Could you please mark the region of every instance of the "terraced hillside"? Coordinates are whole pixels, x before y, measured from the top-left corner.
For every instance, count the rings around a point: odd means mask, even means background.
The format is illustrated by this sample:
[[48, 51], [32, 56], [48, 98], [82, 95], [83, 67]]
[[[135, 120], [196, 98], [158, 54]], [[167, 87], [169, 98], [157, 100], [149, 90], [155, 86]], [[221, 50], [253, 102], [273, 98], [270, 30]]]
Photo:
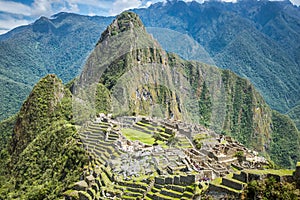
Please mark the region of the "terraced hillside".
[[[271, 169], [257, 170], [250, 169], [246, 170], [238, 171], [229, 174], [224, 177], [220, 177], [211, 182], [210, 182], [209, 186], [207, 190], [207, 194], [220, 198], [225, 198], [229, 196], [239, 198], [237, 199], [245, 198], [246, 193], [249, 192], [248, 184], [253, 184], [254, 181], [260, 181], [270, 179], [274, 182], [280, 183], [281, 185], [288, 184], [293, 182], [297, 179], [295, 175], [297, 171], [293, 170], [282, 169], [278, 170]], [[297, 195], [298, 190], [294, 187], [295, 193], [294, 199], [299, 198], [299, 194]], [[287, 195], [286, 198], [290, 198]], [[246, 187], [247, 189], [245, 193]], [[275, 188], [272, 189], [275, 190]]]
[[[259, 93], [249, 81], [238, 76], [228, 70], [222, 70], [202, 63], [191, 61], [186, 61], [174, 54], [165, 52], [161, 47], [146, 30], [138, 16], [131, 12], [124, 12], [117, 17], [102, 34], [95, 48], [91, 53], [80, 76], [72, 84], [74, 120], [80, 126], [98, 113], [111, 113], [115, 116], [140, 115], [180, 120], [190, 123], [202, 124], [218, 133], [227, 135], [232, 137], [248, 147], [256, 150], [264, 155], [270, 156], [278, 166], [291, 167], [295, 165], [299, 156], [299, 142], [300, 135], [291, 120], [281, 115], [275, 115]], [[154, 134], [158, 142], [168, 140], [170, 144], [175, 144], [177, 140], [185, 140], [185, 137], [173, 140], [172, 134], [161, 129], [157, 129]], [[140, 123], [133, 127], [135, 131], [145, 130], [151, 133], [151, 124], [147, 126]], [[185, 136], [192, 142], [193, 138], [187, 132]], [[124, 130], [124, 135], [129, 132], [133, 130]], [[288, 155], [282, 158], [281, 154]], [[150, 140], [150, 144], [154, 142]]]
[[[127, 116], [113, 118], [109, 115], [100, 114], [94, 121], [91, 121], [82, 126], [80, 132], [81, 141], [83, 146], [90, 156], [90, 163], [85, 168], [82, 178], [64, 193], [66, 199], [74, 198], [97, 199], [106, 199], [110, 198], [123, 199], [191, 199], [200, 194], [206, 186], [205, 181], [212, 180], [219, 177], [225, 176], [236, 168], [243, 169], [259, 169], [268, 163], [262, 157], [258, 157], [251, 151], [229, 137], [220, 136], [202, 126], [164, 119]], [[199, 148], [195, 148], [195, 138], [202, 138], [203, 145]], [[237, 152], [242, 152], [241, 159], [236, 156]]]

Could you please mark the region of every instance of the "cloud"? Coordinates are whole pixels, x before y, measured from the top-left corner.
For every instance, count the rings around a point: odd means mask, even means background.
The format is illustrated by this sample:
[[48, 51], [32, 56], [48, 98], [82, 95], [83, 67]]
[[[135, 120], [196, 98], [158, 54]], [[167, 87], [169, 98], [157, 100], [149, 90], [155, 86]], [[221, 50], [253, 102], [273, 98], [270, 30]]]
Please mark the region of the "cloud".
[[31, 14], [31, 8], [28, 6], [21, 3], [10, 1], [0, 1], [0, 11], [2, 12], [14, 14], [19, 14], [23, 15], [28, 16]]
[[138, 7], [142, 6], [142, 1], [140, 0], [115, 0], [113, 4], [112, 3], [112, 7], [109, 11], [109, 15], [116, 15], [122, 12], [122, 11], [134, 8], [138, 8]]
[[[167, 2], [167, 0], [33, 0], [33, 2], [25, 4], [25, 3], [16, 2], [16, 0], [0, 0], [0, 34], [17, 26], [27, 24], [32, 22], [41, 16], [49, 17], [59, 12], [72, 12], [87, 15], [116, 15], [122, 12], [122, 11], [134, 8], [143, 8], [148, 7], [152, 4], [159, 2]], [[295, 5], [300, 5], [300, 0], [290, 0]], [[220, 0], [218, 1], [235, 2], [239, 0]], [[202, 3], [209, 0], [196, 0], [197, 2]], [[183, 0], [189, 2], [193, 0]]]
[[[2, 13], [0, 16], [0, 35], [6, 32], [9, 30], [18, 26], [28, 24], [35, 20], [39, 17], [42, 16], [50, 17], [52, 15], [59, 12], [80, 12], [77, 2], [73, 3], [74, 0], [68, 1], [70, 0], [35, 0], [29, 5], [23, 4], [18, 2], [10, 1], [4, 1], [0, 0], [0, 13]], [[85, 0], [88, 2], [93, 0]]]
[[97, 7], [105, 8], [109, 8], [111, 7], [112, 1], [110, 0], [68, 0], [67, 2], [75, 4], [79, 4], [92, 6]]
[[20, 19], [9, 16], [3, 15], [5, 16], [1, 15], [0, 18], [0, 34], [2, 34], [8, 31], [9, 31], [9, 30], [22, 25], [26, 25], [30, 23], [31, 22], [25, 19]]
[[0, 12], [4, 12], [5, 13], [23, 15], [23, 16], [38, 17], [42, 15], [46, 16], [50, 16], [54, 14], [55, 12], [66, 11], [72, 12], [73, 11], [78, 12], [79, 10], [76, 4], [75, 4], [70, 1], [66, 0], [62, 1], [58, 0], [34, 0], [34, 1], [31, 5], [27, 5], [20, 3], [12, 1], [0, 1]]
[[293, 5], [300, 6], [300, 0], [290, 0]]

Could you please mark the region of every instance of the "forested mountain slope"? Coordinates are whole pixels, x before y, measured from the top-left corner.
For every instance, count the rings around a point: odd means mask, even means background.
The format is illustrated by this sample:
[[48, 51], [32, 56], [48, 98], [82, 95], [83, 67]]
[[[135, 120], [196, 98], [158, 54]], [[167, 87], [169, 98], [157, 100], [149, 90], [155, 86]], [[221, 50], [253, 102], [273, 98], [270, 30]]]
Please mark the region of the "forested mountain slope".
[[[229, 69], [250, 80], [262, 94], [264, 98], [271, 107], [283, 113], [294, 107], [299, 100], [299, 63], [300, 41], [299, 37], [300, 21], [299, 8], [294, 6], [288, 1], [279, 2], [259, 1], [240, 1], [236, 3], [208, 2], [201, 4], [195, 2], [169, 1], [165, 3], [157, 3], [145, 9], [134, 10], [141, 18], [146, 27], [155, 27], [147, 30], [154, 35], [167, 51], [172, 51], [187, 59], [193, 59], [204, 61], [209, 64], [215, 64], [219, 67]], [[71, 80], [80, 70], [88, 54], [97, 41], [99, 35], [114, 18], [94, 17], [89, 17], [65, 13], [60, 13], [49, 19], [42, 17], [31, 25], [20, 27], [0, 37], [1, 42], [0, 49], [1, 54], [0, 65], [1, 73], [0, 80], [2, 84], [4, 93], [1, 97], [1, 113], [0, 120], [16, 112], [35, 82], [48, 73], [55, 73], [65, 81]], [[174, 47], [174, 43], [181, 47]]]

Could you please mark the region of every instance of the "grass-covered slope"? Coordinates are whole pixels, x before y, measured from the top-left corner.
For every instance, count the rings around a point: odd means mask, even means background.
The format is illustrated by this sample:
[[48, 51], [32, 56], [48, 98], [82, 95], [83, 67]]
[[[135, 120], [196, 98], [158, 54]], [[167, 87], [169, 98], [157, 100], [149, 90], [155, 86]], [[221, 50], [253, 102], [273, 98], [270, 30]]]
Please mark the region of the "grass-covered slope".
[[[61, 81], [55, 75], [48, 75], [37, 83], [33, 90], [23, 105], [16, 118], [2, 123], [1, 131], [12, 137], [7, 146], [1, 150], [1, 178], [0, 193], [1, 199], [56, 199], [61, 197], [63, 191], [72, 183], [76, 182], [81, 175], [83, 166], [87, 160], [84, 151], [78, 143], [79, 137], [75, 128], [71, 121], [72, 116], [71, 113], [72, 109], [71, 94], [69, 90], [65, 88]], [[12, 121], [16, 121], [13, 130], [11, 128]]]

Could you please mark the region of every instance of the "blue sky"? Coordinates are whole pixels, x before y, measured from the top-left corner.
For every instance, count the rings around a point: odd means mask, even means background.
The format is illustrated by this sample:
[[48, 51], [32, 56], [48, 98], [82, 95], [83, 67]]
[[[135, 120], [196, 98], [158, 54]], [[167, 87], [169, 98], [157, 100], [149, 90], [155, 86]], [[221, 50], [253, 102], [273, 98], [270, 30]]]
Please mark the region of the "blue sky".
[[49, 17], [59, 12], [70, 12], [77, 13], [85, 15], [96, 15], [109, 16], [116, 15], [125, 10], [133, 8], [147, 7], [153, 3], [158, 2], [162, 0], [0, 0], [0, 34], [4, 33], [11, 29], [21, 25], [25, 25], [31, 23], [41, 16]]
[[[123, 11], [128, 9], [135, 8], [147, 7], [154, 3], [165, 0], [0, 0], [0, 35], [16, 27], [21, 25], [25, 25], [31, 23], [41, 16], [51, 17], [50, 16], [59, 12], [70, 12], [77, 13], [85, 15], [96, 15], [109, 16], [116, 15]], [[295, 5], [300, 5], [300, 0], [291, 0]], [[225, 1], [237, 1], [235, 0], [222, 0]], [[196, 0], [200, 2], [205, 0]], [[187, 1], [192, 1], [190, 0], [184, 0]]]

